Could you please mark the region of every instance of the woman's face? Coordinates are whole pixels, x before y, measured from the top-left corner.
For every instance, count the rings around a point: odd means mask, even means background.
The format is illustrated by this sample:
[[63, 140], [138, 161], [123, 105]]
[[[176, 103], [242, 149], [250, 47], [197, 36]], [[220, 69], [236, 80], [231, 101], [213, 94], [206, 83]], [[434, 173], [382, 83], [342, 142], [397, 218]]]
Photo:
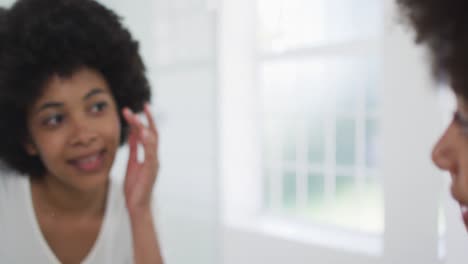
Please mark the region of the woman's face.
[[459, 96], [457, 96], [457, 108], [452, 121], [433, 149], [432, 158], [435, 164], [441, 169], [450, 172], [452, 179], [451, 192], [453, 197], [460, 205], [464, 222], [467, 229], [468, 229], [468, 102]]
[[30, 140], [26, 145], [27, 152], [31, 155], [38, 155], [47, 169], [45, 177], [50, 177], [68, 187], [80, 191], [94, 190], [105, 185], [119, 144], [120, 136], [120, 124], [117, 106], [107, 82], [100, 73], [88, 68], [81, 68], [68, 78], [62, 78], [56, 75], [51, 77], [46, 84], [41, 95], [29, 110], [27, 123], [30, 134]]

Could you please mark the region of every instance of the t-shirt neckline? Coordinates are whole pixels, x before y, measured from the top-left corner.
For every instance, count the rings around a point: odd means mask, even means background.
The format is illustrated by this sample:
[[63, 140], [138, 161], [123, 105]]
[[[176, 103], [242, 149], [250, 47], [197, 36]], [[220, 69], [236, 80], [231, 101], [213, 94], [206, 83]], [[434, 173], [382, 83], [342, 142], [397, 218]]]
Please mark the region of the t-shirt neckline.
[[[29, 177], [27, 177], [24, 185], [26, 197], [26, 209], [28, 217], [31, 221], [31, 226], [33, 229], [38, 242], [46, 255], [50, 263], [61, 263], [47, 242], [40, 228], [34, 209], [32, 198], [31, 182]], [[106, 201], [106, 206], [104, 214], [104, 218], [102, 223], [97, 237], [91, 249], [81, 263], [83, 264], [87, 263], [91, 263], [95, 257], [99, 248], [102, 247], [101, 242], [108, 231], [110, 218], [109, 215], [110, 209], [113, 204], [112, 201], [115, 200], [113, 196], [113, 185], [109, 176], [109, 184]]]

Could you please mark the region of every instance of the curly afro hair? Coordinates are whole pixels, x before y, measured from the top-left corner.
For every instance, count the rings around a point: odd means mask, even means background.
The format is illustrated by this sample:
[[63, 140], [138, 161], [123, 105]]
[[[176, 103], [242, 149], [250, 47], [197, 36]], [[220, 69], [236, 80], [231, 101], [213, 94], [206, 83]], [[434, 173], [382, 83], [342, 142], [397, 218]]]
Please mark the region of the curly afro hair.
[[406, 21], [414, 27], [416, 32], [416, 42], [426, 44], [429, 48], [432, 61], [433, 71], [436, 78], [441, 76], [447, 77], [450, 82], [452, 89], [459, 95], [468, 100], [468, 16], [465, 14], [468, 9], [468, 1], [464, 0], [397, 0], [399, 7], [403, 14]]
[[[145, 74], [145, 67], [138, 51], [138, 44], [122, 24], [119, 17], [112, 11], [92, 0], [19, 0], [9, 9], [0, 11], [0, 159], [5, 166], [31, 177], [40, 177], [47, 171], [39, 157], [28, 155], [23, 145], [29, 137], [27, 126], [27, 110], [38, 98], [47, 80], [54, 75], [67, 78], [82, 67], [88, 67], [101, 73], [109, 84], [112, 93], [119, 109], [126, 106], [138, 113], [143, 109], [144, 103], [149, 101], [151, 96], [149, 84]], [[121, 144], [126, 141], [128, 133], [128, 125], [120, 115], [121, 129]]]

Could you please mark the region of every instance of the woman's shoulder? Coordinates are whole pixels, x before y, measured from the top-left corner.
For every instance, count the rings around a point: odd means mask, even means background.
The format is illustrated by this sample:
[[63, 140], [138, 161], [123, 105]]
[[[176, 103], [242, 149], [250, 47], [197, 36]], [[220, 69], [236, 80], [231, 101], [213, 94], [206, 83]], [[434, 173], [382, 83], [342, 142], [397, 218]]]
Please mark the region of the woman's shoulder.
[[[0, 221], [1, 229], [14, 223], [18, 224], [17, 216], [23, 214], [25, 207], [23, 206], [26, 198], [26, 185], [28, 177], [8, 170], [0, 170]], [[0, 230], [0, 234], [6, 230]], [[0, 243], [1, 245], [1, 238]]]

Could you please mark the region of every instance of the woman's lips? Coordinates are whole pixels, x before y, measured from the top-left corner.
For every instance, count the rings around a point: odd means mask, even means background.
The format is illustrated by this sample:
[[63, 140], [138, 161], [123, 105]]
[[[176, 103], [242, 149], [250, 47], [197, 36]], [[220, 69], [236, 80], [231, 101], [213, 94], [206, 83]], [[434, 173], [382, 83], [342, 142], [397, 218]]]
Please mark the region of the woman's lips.
[[76, 159], [70, 160], [69, 163], [79, 170], [83, 172], [93, 172], [99, 170], [103, 165], [104, 161], [104, 157], [105, 151], [103, 150], [93, 154], [89, 155]]
[[468, 207], [464, 205], [460, 204], [460, 207], [463, 221], [465, 225], [465, 227], [467, 230], [468, 232]]

